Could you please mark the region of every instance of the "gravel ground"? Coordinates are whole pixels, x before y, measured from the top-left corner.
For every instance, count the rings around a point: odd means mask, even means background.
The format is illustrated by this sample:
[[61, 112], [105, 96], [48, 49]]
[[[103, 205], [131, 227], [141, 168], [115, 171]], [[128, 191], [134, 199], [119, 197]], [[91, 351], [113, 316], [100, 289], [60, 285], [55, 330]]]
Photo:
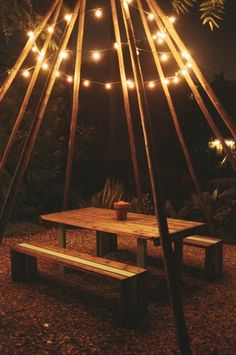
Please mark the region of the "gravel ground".
[[[42, 229], [39, 233], [14, 236], [4, 238], [0, 250], [0, 354], [136, 354], [178, 354], [178, 348], [176, 340], [172, 314], [169, 305], [160, 247], [154, 247], [152, 243], [148, 244], [149, 300], [149, 311], [146, 317], [125, 327], [119, 325], [116, 312], [117, 307], [116, 286], [113, 282], [89, 275], [72, 272], [67, 273], [64, 278], [58, 272], [56, 265], [41, 261], [39, 263], [39, 281], [28, 284], [20, 283], [12, 283], [10, 275], [10, 265], [9, 250], [10, 246], [22, 241], [41, 241], [53, 245], [57, 243], [56, 229]], [[187, 324], [194, 354], [236, 354], [236, 246], [230, 245], [224, 245], [224, 275], [217, 282], [209, 283], [204, 280], [203, 265], [204, 251], [185, 246], [184, 258], [185, 264], [182, 277], [181, 288]], [[85, 230], [74, 230], [68, 230], [68, 247], [95, 254], [95, 235]], [[127, 241], [124, 237], [119, 237], [119, 249], [116, 253], [108, 254], [110, 258], [135, 264], [136, 254], [136, 248], [135, 239], [131, 238]]]

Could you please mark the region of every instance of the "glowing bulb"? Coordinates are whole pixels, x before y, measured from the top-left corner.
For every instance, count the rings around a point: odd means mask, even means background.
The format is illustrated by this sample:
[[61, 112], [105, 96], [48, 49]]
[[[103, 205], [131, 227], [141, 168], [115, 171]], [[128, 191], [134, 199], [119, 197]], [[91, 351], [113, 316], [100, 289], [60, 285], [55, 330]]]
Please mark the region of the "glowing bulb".
[[153, 40], [154, 39], [158, 38], [157, 37], [156, 34], [152, 35]]
[[96, 9], [95, 11], [95, 15], [97, 18], [101, 18], [103, 14], [101, 9]]
[[42, 61], [45, 56], [45, 54], [42, 50], [39, 54], [37, 59], [39, 60], [37, 61]]
[[126, 81], [128, 88], [133, 89], [134, 87], [134, 82], [132, 80], [128, 80]]
[[119, 43], [115, 42], [114, 45], [115, 50], [116, 49], [120, 48], [121, 45]]
[[72, 14], [66, 14], [64, 17], [64, 18], [67, 22], [71, 22], [70, 21], [72, 17]]
[[166, 38], [166, 34], [162, 32], [158, 31], [156, 34], [158, 38], [162, 38], [162, 39]]
[[154, 18], [154, 15], [151, 13], [148, 14], [148, 18], [151, 22]]
[[192, 63], [188, 62], [187, 65], [188, 68], [192, 68]]
[[28, 31], [27, 34], [29, 38], [34, 38], [34, 32], [32, 31]]
[[37, 50], [38, 50], [36, 46], [34, 45], [31, 50], [33, 51], [31, 52], [37, 52]]
[[157, 42], [159, 43], [157, 44], [161, 44], [165, 41], [161, 38], [158, 38]]
[[47, 29], [47, 30], [49, 33], [53, 33], [54, 31], [54, 30], [53, 26], [49, 26]]
[[173, 80], [173, 81], [176, 85], [179, 81], [179, 79], [176, 75]]
[[111, 83], [106, 83], [105, 86], [106, 89], [109, 90], [113, 87], [112, 86]]
[[183, 77], [184, 76], [188, 74], [188, 70], [186, 69], [182, 69], [181, 74], [182, 72]]
[[153, 88], [155, 87], [155, 83], [152, 81], [151, 80], [148, 84], [148, 87], [152, 89]]
[[190, 56], [188, 52], [184, 51], [183, 50], [182, 55], [185, 59], [188, 59]]
[[55, 75], [56, 77], [60, 77], [60, 72], [58, 71], [56, 71]]
[[163, 61], [167, 61], [168, 59], [168, 55], [164, 53], [164, 54], [161, 55], [161, 60]]
[[67, 76], [67, 80], [69, 83], [73, 82], [73, 80], [72, 76]]
[[83, 84], [85, 87], [89, 87], [90, 85], [90, 81], [88, 80], [84, 80]]
[[92, 54], [92, 58], [96, 61], [100, 60], [101, 58], [101, 54], [98, 52], [93, 52]]
[[169, 22], [173, 24], [176, 20], [177, 19], [173, 16], [172, 16], [168, 18]]
[[28, 70], [24, 70], [22, 74], [25, 78], [29, 77], [30, 75], [30, 74]]
[[43, 63], [41, 67], [45, 70], [47, 70], [49, 66], [48, 65], [46, 62], [44, 63]]
[[169, 83], [169, 79], [166, 78], [164, 81], [167, 86]]
[[59, 54], [62, 59], [64, 59], [68, 57], [68, 53], [65, 51], [61, 51], [60, 54]]
[[139, 55], [140, 53], [138, 49], [136, 49], [136, 54]]

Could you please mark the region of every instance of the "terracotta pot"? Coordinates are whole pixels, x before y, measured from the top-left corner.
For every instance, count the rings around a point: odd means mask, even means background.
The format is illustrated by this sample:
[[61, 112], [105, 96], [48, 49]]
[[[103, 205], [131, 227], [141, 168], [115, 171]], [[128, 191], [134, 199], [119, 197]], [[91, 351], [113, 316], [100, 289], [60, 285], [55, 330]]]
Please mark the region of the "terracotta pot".
[[116, 212], [116, 216], [117, 220], [125, 220], [127, 219], [127, 215], [129, 208], [129, 202], [119, 201], [114, 203], [114, 208]]

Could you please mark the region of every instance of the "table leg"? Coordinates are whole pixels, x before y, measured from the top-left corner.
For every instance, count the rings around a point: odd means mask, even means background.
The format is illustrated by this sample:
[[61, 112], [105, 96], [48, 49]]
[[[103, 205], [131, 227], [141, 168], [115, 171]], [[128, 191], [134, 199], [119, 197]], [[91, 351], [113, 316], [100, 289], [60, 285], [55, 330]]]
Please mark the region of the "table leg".
[[[57, 229], [58, 235], [58, 246], [63, 247], [61, 248], [66, 248], [66, 233], [65, 228], [63, 224], [59, 224]], [[65, 272], [65, 267], [61, 265], [58, 265], [58, 269], [61, 274], [64, 274]]]
[[181, 276], [182, 267], [183, 251], [183, 240], [181, 239], [179, 239], [174, 241], [174, 249], [175, 261], [178, 275]]
[[96, 255], [102, 257], [106, 254], [110, 252], [115, 252], [117, 249], [117, 236], [116, 234], [104, 232], [96, 231]]
[[147, 240], [139, 238], [137, 238], [137, 266], [144, 268], [146, 267], [147, 251]]

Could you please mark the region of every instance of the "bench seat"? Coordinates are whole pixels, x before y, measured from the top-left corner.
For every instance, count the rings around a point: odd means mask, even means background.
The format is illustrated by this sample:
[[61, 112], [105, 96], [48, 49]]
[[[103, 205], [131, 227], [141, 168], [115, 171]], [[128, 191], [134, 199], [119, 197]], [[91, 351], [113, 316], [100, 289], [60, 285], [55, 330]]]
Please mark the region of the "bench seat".
[[11, 247], [11, 269], [12, 281], [31, 281], [37, 279], [37, 259], [40, 258], [71, 268], [84, 272], [95, 274], [117, 281], [119, 284], [119, 313], [120, 321], [124, 322], [132, 320], [138, 316], [146, 313], [147, 309], [147, 287], [146, 282], [147, 274], [146, 270], [135, 266], [90, 255], [58, 247], [50, 246], [37, 243], [21, 243]]
[[212, 281], [216, 280], [223, 272], [223, 240], [218, 238], [203, 236], [197, 235], [193, 235], [183, 239], [183, 244], [193, 247], [201, 248], [205, 249], [205, 272], [207, 280]]

